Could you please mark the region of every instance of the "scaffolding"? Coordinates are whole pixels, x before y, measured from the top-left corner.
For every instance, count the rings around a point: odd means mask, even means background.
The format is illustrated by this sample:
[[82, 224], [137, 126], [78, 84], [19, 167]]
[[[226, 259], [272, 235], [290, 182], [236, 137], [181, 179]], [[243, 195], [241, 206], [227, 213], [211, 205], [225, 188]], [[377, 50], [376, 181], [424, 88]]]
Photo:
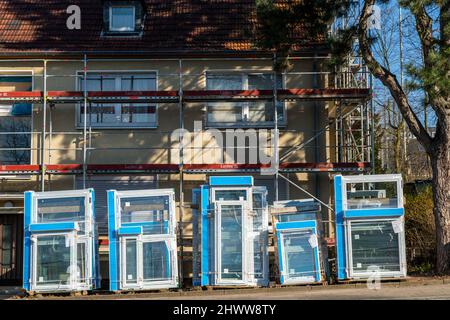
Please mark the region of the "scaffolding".
[[[330, 208], [317, 197], [289, 179], [288, 173], [318, 173], [322, 172], [335, 173], [360, 173], [369, 171], [373, 166], [373, 111], [371, 107], [371, 82], [367, 70], [362, 66], [333, 71], [282, 72], [281, 77], [293, 76], [313, 78], [313, 88], [277, 88], [277, 73], [273, 67], [276, 56], [260, 58], [250, 57], [156, 59], [150, 58], [107, 59], [89, 56], [85, 54], [78, 58], [58, 59], [1, 59], [0, 63], [20, 63], [27, 62], [42, 63], [42, 75], [32, 74], [33, 80], [40, 78], [42, 82], [42, 91], [10, 91], [0, 92], [0, 103], [32, 103], [34, 109], [39, 108], [42, 112], [42, 127], [40, 131], [22, 132], [1, 132], [2, 135], [36, 135], [41, 144], [27, 148], [0, 148], [0, 151], [27, 150], [40, 155], [35, 164], [0, 164], [0, 179], [13, 175], [18, 176], [39, 176], [42, 191], [45, 191], [45, 181], [53, 175], [76, 175], [81, 177], [85, 188], [87, 175], [116, 174], [179, 174], [179, 222], [182, 223], [185, 205], [183, 187], [185, 174], [208, 173], [259, 173], [263, 170], [274, 169], [273, 174], [275, 190], [275, 200], [279, 198], [278, 183], [279, 179], [286, 180], [294, 186]], [[123, 147], [93, 147], [93, 138], [99, 134], [105, 134], [93, 127], [88, 112], [94, 104], [107, 103], [134, 103], [167, 104], [178, 110], [179, 129], [185, 129], [184, 106], [193, 103], [231, 102], [265, 101], [273, 103], [273, 120], [270, 125], [274, 132], [270, 147], [274, 155], [272, 164], [230, 163], [191, 163], [183, 158], [184, 152], [180, 135], [178, 149], [180, 161], [176, 163], [91, 163], [92, 153], [105, 151], [126, 152], [161, 149], [159, 146]], [[178, 73], [158, 73], [158, 77], [166, 76], [178, 79], [178, 88], [174, 90], [130, 91], [88, 91], [87, 86], [91, 63], [102, 62], [169, 62], [178, 64]], [[232, 90], [188, 90], [184, 87], [187, 79], [205, 77], [204, 73], [196, 74], [184, 70], [184, 64], [195, 61], [262, 61], [272, 65], [272, 89]], [[328, 119], [325, 125], [315, 124], [313, 136], [297, 145], [285, 146], [279, 144], [279, 134], [290, 130], [279, 125], [277, 102], [288, 103], [306, 101], [316, 103], [320, 101], [335, 103], [335, 112], [329, 112]], [[74, 131], [57, 132], [52, 129], [52, 110], [75, 104], [80, 106], [80, 115], [83, 119], [82, 124]], [[62, 135], [74, 136], [83, 143], [70, 149], [81, 154], [81, 163], [51, 163], [52, 152], [59, 151], [67, 152], [69, 148], [52, 146], [53, 137]], [[74, 77], [83, 83], [81, 90], [73, 91], [50, 90], [48, 81], [57, 77]], [[75, 63], [82, 66], [82, 73], [52, 75], [47, 72], [51, 63]], [[315, 149], [314, 162], [291, 161], [290, 159], [298, 150], [308, 150], [309, 147]], [[325, 148], [332, 151], [335, 161], [326, 161], [318, 162], [318, 148]], [[309, 59], [316, 64], [330, 57], [329, 56], [317, 56], [290, 58], [294, 61]], [[328, 133], [330, 137], [330, 145], [318, 145], [318, 138]], [[146, 133], [160, 135], [169, 135], [173, 133], [160, 130]], [[110, 132], [107, 134], [121, 134], [134, 130], [128, 128], [117, 133]], [[183, 238], [183, 228], [178, 228], [180, 240]], [[1, 76], [11, 76], [3, 72]], [[317, 120], [319, 116], [316, 112], [314, 116]], [[209, 148], [201, 145], [202, 149]]]

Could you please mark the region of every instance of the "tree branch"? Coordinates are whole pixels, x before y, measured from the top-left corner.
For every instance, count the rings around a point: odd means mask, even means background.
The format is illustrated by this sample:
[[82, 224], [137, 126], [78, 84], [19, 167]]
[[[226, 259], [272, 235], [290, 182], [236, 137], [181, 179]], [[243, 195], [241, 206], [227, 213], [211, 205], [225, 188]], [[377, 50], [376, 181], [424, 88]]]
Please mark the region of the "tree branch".
[[432, 139], [421, 123], [417, 116], [410, 105], [407, 97], [395, 75], [381, 65], [374, 57], [372, 53], [369, 40], [367, 37], [367, 22], [372, 13], [371, 10], [371, 6], [375, 4], [375, 0], [366, 0], [364, 3], [363, 10], [360, 17], [358, 33], [359, 45], [361, 53], [365, 62], [372, 74], [384, 84], [388, 88], [411, 131], [416, 137], [423, 147], [429, 152], [431, 147]]

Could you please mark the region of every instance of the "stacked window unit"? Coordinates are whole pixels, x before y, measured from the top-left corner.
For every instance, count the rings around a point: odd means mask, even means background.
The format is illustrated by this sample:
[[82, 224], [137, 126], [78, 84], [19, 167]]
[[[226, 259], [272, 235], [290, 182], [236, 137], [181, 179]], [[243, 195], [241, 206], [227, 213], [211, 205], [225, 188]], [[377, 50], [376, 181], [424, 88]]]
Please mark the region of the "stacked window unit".
[[402, 175], [368, 175], [346, 176], [337, 175], [334, 180], [335, 194], [336, 220], [337, 270], [339, 280], [377, 278], [397, 278], [406, 276], [406, 262], [404, 226], [404, 214], [402, 184]]
[[266, 187], [258, 187], [253, 185], [253, 177], [247, 176], [210, 177], [209, 184], [193, 190], [194, 214], [194, 249], [193, 282], [194, 286], [268, 286], [268, 208], [266, 200], [267, 192]]
[[98, 262], [97, 231], [95, 227], [94, 204], [94, 189], [84, 190], [37, 192], [29, 191], [25, 193], [25, 204], [24, 227], [25, 238], [24, 251], [24, 274], [23, 285], [24, 289], [30, 292], [65, 292], [91, 290], [100, 287], [100, 280]]
[[321, 207], [319, 203], [312, 199], [307, 199], [303, 200], [291, 200], [274, 202], [274, 206], [272, 212], [275, 230], [276, 258], [278, 270], [278, 280], [281, 285], [288, 285], [318, 283], [325, 281], [324, 270], [321, 260], [320, 229], [320, 221]]
[[108, 217], [110, 257], [109, 261], [110, 273], [110, 291], [144, 290], [174, 288], [179, 286], [178, 278], [174, 191], [170, 189], [155, 189], [149, 190], [108, 191]]

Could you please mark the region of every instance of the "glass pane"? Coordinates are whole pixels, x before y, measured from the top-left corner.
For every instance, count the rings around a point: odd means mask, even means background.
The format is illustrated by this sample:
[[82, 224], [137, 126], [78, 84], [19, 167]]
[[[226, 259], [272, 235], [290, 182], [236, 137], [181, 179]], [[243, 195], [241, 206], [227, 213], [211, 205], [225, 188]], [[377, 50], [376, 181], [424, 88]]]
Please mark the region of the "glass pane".
[[243, 88], [242, 76], [241, 74], [231, 75], [214, 75], [208, 74], [207, 77], [207, 89], [210, 90], [242, 90]]
[[134, 31], [135, 26], [134, 7], [128, 6], [130, 7], [111, 7], [112, 14], [111, 15], [111, 31]]
[[125, 244], [126, 256], [125, 254], [126, 259], [125, 263], [126, 267], [125, 274], [126, 283], [131, 284], [136, 284], [137, 282], [137, 241], [134, 239], [127, 239]]
[[2, 238], [0, 243], [1, 245], [0, 249], [2, 253], [2, 256], [0, 262], [0, 269], [3, 265], [3, 267], [7, 268], [11, 267], [12, 263], [12, 225], [0, 225], [0, 228], [2, 228]]
[[[128, 123], [156, 123], [156, 105], [150, 105], [140, 103], [142, 104], [122, 104], [122, 112], [121, 110], [122, 117], [121, 121]], [[123, 91], [151, 91], [156, 90], [156, 79], [154, 75], [126, 75], [122, 77], [121, 82], [121, 86]]]
[[247, 200], [247, 191], [245, 190], [224, 190], [216, 189], [214, 190], [215, 194], [215, 201], [232, 201]]
[[242, 110], [242, 104], [238, 103], [230, 104], [232, 103], [210, 103], [208, 106], [208, 110], [207, 117], [209, 122], [226, 123], [234, 123], [243, 121]]
[[254, 237], [254, 276], [257, 278], [263, 278], [263, 266], [265, 246], [265, 233], [262, 234], [264, 226], [263, 225], [263, 217], [265, 202], [263, 193], [253, 192], [253, 209], [254, 215], [252, 216], [253, 224], [253, 230], [256, 234]]
[[86, 276], [86, 263], [87, 259], [86, 250], [86, 244], [84, 243], [78, 243], [77, 246], [77, 278], [80, 283], [84, 283], [87, 281]]
[[242, 205], [221, 205], [221, 237], [220, 241], [221, 249], [221, 263], [220, 270], [222, 279], [227, 279], [242, 280], [242, 254], [243, 256], [242, 247]]
[[[65, 222], [83, 222], [85, 219], [85, 197], [68, 197], [64, 198], [38, 199], [37, 201], [38, 205], [37, 212], [37, 223]], [[81, 225], [82, 229], [85, 226]]]
[[346, 184], [347, 192], [347, 209], [377, 208], [398, 208], [398, 198], [397, 181], [390, 182], [348, 183]]
[[164, 241], [159, 242], [143, 242], [143, 271], [144, 281], [166, 280], [170, 278], [170, 260], [169, 251]]
[[[222, 102], [220, 103], [208, 103], [208, 114], [207, 116], [208, 122], [227, 123], [234, 123], [243, 121], [242, 111], [243, 103], [228, 103]], [[215, 75], [207, 74], [207, 90], [243, 90], [243, 80], [241, 74], [231, 75]]]
[[160, 196], [151, 196], [127, 198], [121, 198], [120, 202], [121, 204], [121, 224], [132, 223], [141, 223], [146, 222], [144, 229], [144, 233], [159, 234], [164, 234], [169, 233], [170, 205], [170, 197], [166, 195]]
[[391, 221], [375, 221], [373, 222], [351, 222], [351, 237], [353, 265], [354, 272], [366, 272], [369, 266], [377, 266], [382, 271], [400, 271], [399, 244], [398, 234], [394, 232], [393, 226]]
[[36, 280], [38, 285], [61, 284], [69, 284], [70, 278], [70, 266], [71, 262], [70, 255], [70, 245], [66, 235], [55, 235], [51, 236], [42, 236], [37, 238], [36, 267]]
[[12, 164], [30, 164], [30, 160], [31, 150], [23, 150], [31, 147], [31, 135], [26, 133], [31, 132], [31, 117], [27, 116], [4, 116], [0, 115], [0, 132], [11, 132], [8, 134], [0, 134], [0, 148], [9, 149], [0, 151], [0, 163], [5, 165]]
[[290, 278], [315, 277], [316, 268], [314, 256], [314, 250], [310, 243], [310, 238], [312, 234], [310, 231], [300, 231], [302, 232], [286, 233], [283, 237], [283, 243], [285, 266], [285, 274]]

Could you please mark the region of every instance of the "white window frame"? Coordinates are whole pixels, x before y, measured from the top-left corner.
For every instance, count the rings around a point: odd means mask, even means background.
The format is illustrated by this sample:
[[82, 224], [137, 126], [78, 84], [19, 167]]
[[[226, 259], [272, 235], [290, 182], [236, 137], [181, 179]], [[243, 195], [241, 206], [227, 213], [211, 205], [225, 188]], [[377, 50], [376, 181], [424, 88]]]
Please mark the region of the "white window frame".
[[403, 208], [403, 195], [402, 176], [398, 174], [389, 174], [383, 175], [364, 175], [346, 176], [342, 176], [342, 182], [341, 189], [343, 205], [343, 210], [347, 211], [356, 210], [376, 210], [393, 209], [385, 207], [377, 208], [370, 208], [352, 209], [348, 209], [347, 188], [347, 184], [360, 183], [381, 183], [385, 182], [387, 183], [391, 182], [391, 183], [395, 182], [397, 189], [397, 208]]
[[81, 282], [78, 276], [79, 275], [71, 276], [69, 284], [59, 285], [51, 284], [47, 285], [37, 284], [37, 246], [38, 238], [48, 236], [64, 236], [70, 244], [70, 264], [69, 268], [77, 267], [77, 247], [78, 243], [85, 243], [87, 256], [85, 274], [87, 275], [91, 274], [92, 257], [90, 253], [89, 247], [91, 244], [89, 240], [84, 238], [78, 238], [75, 231], [70, 232], [60, 232], [38, 233], [31, 236], [32, 247], [31, 258], [32, 263], [31, 268], [31, 277], [32, 281], [31, 286], [31, 291], [45, 292], [73, 290], [89, 290], [92, 280], [88, 276], [85, 282]]
[[346, 250], [347, 270], [349, 278], [360, 279], [365, 279], [371, 276], [373, 276], [373, 272], [369, 271], [361, 272], [355, 272], [353, 266], [353, 258], [352, 239], [351, 226], [352, 222], [391, 222], [396, 220], [400, 220], [402, 224], [403, 231], [398, 233], [398, 243], [400, 271], [384, 271], [380, 270], [379, 275], [383, 278], [393, 278], [406, 277], [407, 269], [406, 264], [405, 247], [404, 216], [397, 218], [360, 219], [349, 219], [345, 221], [345, 228]]
[[[136, 190], [116, 191], [116, 207], [117, 213], [115, 216], [116, 222], [116, 226], [121, 227], [121, 202], [122, 198], [139, 198], [144, 197], [169, 196], [169, 233], [165, 234], [138, 235], [130, 236], [127, 235], [119, 236], [120, 247], [119, 251], [120, 261], [120, 285], [122, 289], [139, 290], [151, 289], [174, 288], [178, 287], [178, 263], [177, 252], [175, 208], [175, 193], [173, 189], [148, 189], [144, 190]], [[144, 281], [143, 276], [143, 243], [148, 242], [162, 242], [164, 241], [169, 251], [169, 256], [171, 268], [171, 278], [167, 280], [155, 281]], [[136, 250], [137, 256], [137, 283], [128, 284], [126, 277], [126, 240], [135, 240], [137, 248]]]
[[[312, 235], [317, 237], [317, 234], [315, 234], [313, 228], [295, 228], [291, 229], [280, 230], [280, 241], [281, 243], [280, 252], [283, 262], [283, 267], [284, 269], [282, 274], [284, 277], [284, 284], [297, 284], [316, 283], [317, 281], [315, 276], [292, 276], [287, 268], [287, 264], [288, 260], [286, 253], [284, 244], [285, 236], [288, 234], [297, 234], [301, 232], [307, 233], [311, 236]], [[320, 256], [320, 250], [317, 250], [318, 255], [319, 265], [316, 265], [316, 258], [315, 253], [313, 247], [313, 257], [314, 265], [316, 269], [312, 271], [315, 275], [317, 272], [320, 276], [321, 273]]]
[[[158, 116], [158, 104], [147, 103], [146, 105], [155, 107], [155, 122], [137, 122], [127, 123], [123, 122], [107, 123], [93, 123], [89, 121], [89, 112], [87, 115], [88, 121], [87, 126], [92, 128], [103, 129], [127, 129], [131, 128], [136, 129], [156, 129], [158, 126], [159, 117]], [[158, 91], [158, 70], [91, 70], [87, 72], [88, 79], [91, 74], [105, 74], [115, 77], [115, 88], [119, 88], [119, 82], [121, 83], [122, 76], [127, 75], [133, 76], [134, 75], [154, 75], [155, 79], [155, 90]], [[82, 113], [81, 111], [82, 103], [78, 103], [76, 109], [75, 127], [79, 130], [84, 128], [83, 122], [81, 120]], [[83, 76], [83, 70], [77, 70], [75, 74], [76, 84], [75, 82], [76, 91], [82, 90], [82, 85], [80, 85], [80, 78], [83, 82], [82, 74]], [[132, 104], [136, 102], [129, 103], [104, 103], [107, 104], [114, 104], [115, 114], [121, 114], [118, 112], [123, 104]], [[123, 90], [115, 90], [118, 91], [125, 91]]]
[[[255, 284], [260, 285], [264, 285], [268, 284], [269, 280], [268, 278], [269, 270], [268, 241], [268, 210], [267, 195], [267, 191], [266, 187], [260, 186], [254, 186], [252, 194], [252, 205], [253, 203], [253, 195], [257, 193], [262, 195], [263, 203], [264, 208], [262, 208], [262, 226], [264, 229], [259, 232], [252, 229], [252, 230], [249, 234], [253, 243], [258, 237], [260, 241], [265, 240], [263, 251], [264, 250], [262, 261], [262, 277], [257, 278], [255, 272], [253, 272], [253, 280]], [[254, 264], [254, 258], [250, 260], [253, 265], [252, 270], [255, 271]], [[261, 235], [265, 239], [260, 239]], [[252, 211], [256, 209], [252, 207]], [[253, 226], [253, 220], [252, 222], [251, 226]], [[255, 248], [252, 249], [255, 251]]]
[[85, 233], [86, 235], [93, 231], [90, 222], [92, 218], [93, 212], [91, 193], [87, 190], [77, 190], [78, 194], [74, 194], [74, 190], [70, 190], [66, 191], [60, 191], [40, 192], [36, 192], [33, 198], [32, 223], [34, 224], [38, 224], [37, 218], [38, 200], [47, 199], [56, 199], [72, 197], [78, 198], [84, 197], [85, 209], [86, 210], [85, 215], [84, 223], [85, 229]]
[[[109, 8], [109, 30], [110, 32], [125, 33], [135, 32], [136, 28], [136, 7], [133, 5], [127, 5], [123, 4], [125, 5], [111, 5]], [[112, 22], [113, 18], [113, 9], [115, 8], [132, 8], [133, 10], [133, 21], [134, 21], [132, 30], [123, 30], [120, 28], [113, 28]]]
[[[138, 235], [136, 236], [121, 236], [119, 241], [120, 243], [120, 278], [121, 284], [120, 286], [122, 289], [137, 290], [153, 289], [174, 288], [178, 286], [177, 273], [178, 275], [178, 264], [175, 258], [177, 254], [176, 249], [176, 235]], [[143, 244], [151, 242], [164, 242], [168, 250], [171, 270], [170, 279], [165, 280], [147, 281], [143, 278]], [[137, 276], [136, 283], [127, 283], [127, 279], [126, 264], [127, 260], [126, 251], [126, 242], [128, 239], [136, 242], [136, 266]]]
[[[215, 255], [216, 285], [234, 285], [247, 284], [253, 282], [249, 278], [248, 271], [250, 270], [249, 261], [254, 259], [249, 259], [249, 257], [253, 257], [253, 246], [248, 246], [246, 241], [248, 236], [246, 225], [248, 222], [249, 218], [247, 213], [249, 210], [247, 201], [223, 201], [216, 201], [215, 204], [216, 209], [215, 222]], [[242, 275], [240, 280], [234, 279], [222, 279], [222, 259], [221, 255], [222, 239], [221, 234], [222, 206], [227, 206], [229, 205], [241, 206], [242, 214], [241, 220], [242, 222], [241, 230], [242, 234], [242, 256], [241, 260], [242, 264]]]
[[[208, 117], [210, 109], [215, 106], [208, 103], [206, 107], [205, 123], [207, 128], [270, 128], [274, 126], [274, 121], [268, 121], [250, 122], [247, 120], [249, 115], [249, 102], [237, 102], [242, 105], [241, 109], [242, 121], [232, 123], [230, 122], [217, 122], [209, 121]], [[205, 71], [205, 86], [209, 91], [208, 84], [208, 76], [233, 76], [240, 75], [242, 83], [242, 90], [248, 90], [248, 77], [252, 75], [267, 75], [272, 73], [272, 71], [247, 71], [211, 70]], [[283, 127], [287, 126], [287, 120], [286, 103], [281, 101], [283, 108], [283, 120], [278, 122], [278, 127]], [[282, 88], [285, 88], [285, 79], [284, 75], [281, 75], [282, 79]], [[231, 103], [229, 102], [223, 101], [226, 103]]]
[[176, 215], [175, 206], [175, 192], [171, 189], [149, 189], [147, 190], [136, 190], [116, 191], [116, 207], [119, 212], [116, 216], [116, 224], [118, 227], [122, 227], [121, 218], [122, 213], [120, 203], [122, 198], [138, 198], [145, 197], [168, 196], [170, 202], [169, 207], [169, 234], [176, 234], [176, 226], [175, 213]]

